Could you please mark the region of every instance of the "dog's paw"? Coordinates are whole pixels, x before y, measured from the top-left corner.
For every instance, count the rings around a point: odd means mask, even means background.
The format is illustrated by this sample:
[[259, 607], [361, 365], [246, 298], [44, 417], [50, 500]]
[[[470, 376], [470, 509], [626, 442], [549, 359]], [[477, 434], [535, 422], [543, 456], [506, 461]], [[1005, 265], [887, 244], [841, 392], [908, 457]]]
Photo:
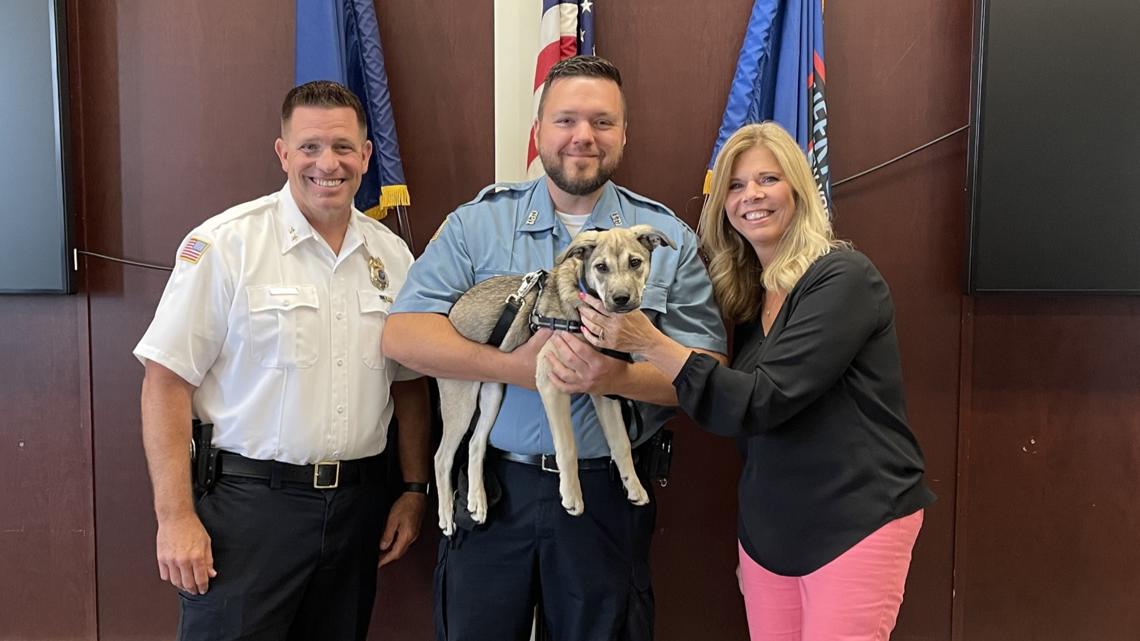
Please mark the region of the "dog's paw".
[[476, 523], [482, 524], [486, 522], [488, 506], [485, 491], [473, 492], [469, 494], [467, 508], [473, 519]]
[[442, 504], [439, 510], [439, 526], [444, 535], [451, 536], [455, 531], [455, 525], [452, 509], [444, 509]]
[[649, 503], [649, 495], [635, 475], [628, 480], [624, 479], [627, 491], [627, 499], [635, 505], [641, 506]]
[[452, 536], [455, 532], [456, 527], [453, 520], [449, 520], [445, 521], [441, 519], [439, 523], [439, 526], [443, 534], [448, 537]]
[[577, 491], [562, 491], [562, 505], [567, 512], [573, 516], [578, 516], [584, 513], [584, 501], [580, 489]]

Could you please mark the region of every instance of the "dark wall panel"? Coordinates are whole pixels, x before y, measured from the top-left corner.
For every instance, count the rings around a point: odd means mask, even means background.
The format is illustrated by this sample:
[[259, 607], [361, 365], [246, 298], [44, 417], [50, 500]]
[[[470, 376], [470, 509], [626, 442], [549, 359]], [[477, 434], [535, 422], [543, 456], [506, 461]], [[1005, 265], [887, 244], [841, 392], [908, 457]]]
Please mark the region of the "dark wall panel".
[[[950, 639], [953, 576], [960, 329], [960, 283], [965, 207], [965, 135], [958, 136], [871, 175], [835, 188], [836, 227], [840, 236], [849, 239], [875, 262], [891, 287], [895, 304], [910, 422], [926, 454], [928, 482], [940, 498], [928, 511], [916, 548], [895, 639]], [[967, 123], [969, 98], [971, 4], [924, 0], [917, 2], [827, 3], [826, 20], [831, 170], [838, 180], [875, 165]]]
[[[286, 181], [272, 150], [278, 131], [280, 101], [292, 83], [293, 6], [269, 0], [237, 3], [125, 1], [82, 5], [78, 28], [86, 56], [83, 61], [86, 146], [85, 150], [87, 250], [169, 265], [181, 238], [196, 224], [234, 204], [278, 189]], [[140, 433], [138, 394], [143, 370], [130, 353], [149, 322], [168, 274], [89, 258], [84, 272], [91, 299], [91, 357], [98, 548], [99, 622], [100, 640], [169, 638], [177, 621], [177, 600], [173, 588], [160, 582], [154, 559], [155, 525]]]
[[966, 519], [960, 541], [961, 639], [979, 641], [1096, 639], [1106, 641], [1132, 641], [1140, 632], [1140, 614], [1134, 605], [1140, 586], [1140, 513], [1136, 508], [1136, 484], [1140, 463], [1140, 301], [1134, 298], [982, 296], [975, 301], [971, 422], [966, 437], [964, 490], [961, 500]]
[[83, 299], [69, 296], [20, 297], [8, 296], [0, 299], [0, 360], [0, 405], [3, 409], [3, 425], [0, 429], [0, 578], [0, 639], [48, 640], [93, 638], [95, 630], [94, 571], [95, 532], [91, 490], [90, 430], [85, 421], [84, 394], [80, 365], [86, 360], [80, 333], [85, 312]]
[[427, 0], [416, 2], [376, 2], [391, 89], [392, 103], [412, 204], [409, 209], [414, 235], [414, 251], [418, 256], [450, 210], [471, 199], [484, 187], [494, 181], [493, 0], [454, 2], [447, 0]]

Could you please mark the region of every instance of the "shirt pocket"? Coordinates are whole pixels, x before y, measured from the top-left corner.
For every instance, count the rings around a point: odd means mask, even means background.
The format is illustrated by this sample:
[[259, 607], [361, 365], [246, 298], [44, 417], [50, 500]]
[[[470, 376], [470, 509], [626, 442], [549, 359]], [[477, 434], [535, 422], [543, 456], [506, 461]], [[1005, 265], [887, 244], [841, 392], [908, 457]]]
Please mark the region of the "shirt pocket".
[[250, 286], [246, 288], [249, 307], [249, 339], [252, 355], [262, 366], [270, 368], [307, 368], [312, 366], [318, 358], [320, 337], [320, 327], [319, 300], [316, 287], [312, 285], [275, 285], [271, 286]]
[[651, 321], [655, 320], [658, 316], [666, 313], [668, 298], [668, 287], [650, 282], [646, 284], [642, 297], [641, 309]]
[[379, 370], [385, 369], [385, 358], [381, 349], [381, 340], [382, 332], [392, 304], [392, 299], [374, 289], [358, 289], [359, 309], [359, 334], [358, 342], [363, 364], [370, 369]]

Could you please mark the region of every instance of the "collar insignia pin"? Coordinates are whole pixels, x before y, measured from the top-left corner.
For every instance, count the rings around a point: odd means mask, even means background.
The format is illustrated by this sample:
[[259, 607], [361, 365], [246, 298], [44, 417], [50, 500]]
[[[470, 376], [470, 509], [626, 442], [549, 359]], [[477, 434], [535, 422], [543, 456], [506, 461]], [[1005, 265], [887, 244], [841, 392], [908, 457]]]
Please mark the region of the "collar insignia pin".
[[621, 216], [619, 212], [615, 211], [615, 212], [611, 213], [610, 217], [612, 222], [615, 226], [623, 226], [623, 222]]
[[526, 225], [533, 225], [537, 221], [538, 215], [537, 210], [532, 210], [529, 214], [526, 220]]

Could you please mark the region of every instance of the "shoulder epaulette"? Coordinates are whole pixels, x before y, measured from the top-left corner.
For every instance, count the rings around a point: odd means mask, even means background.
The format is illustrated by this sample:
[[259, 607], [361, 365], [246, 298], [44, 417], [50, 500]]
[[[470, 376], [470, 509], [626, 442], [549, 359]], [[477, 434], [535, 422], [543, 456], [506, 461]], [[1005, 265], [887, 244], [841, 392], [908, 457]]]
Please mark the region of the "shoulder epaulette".
[[616, 189], [621, 193], [630, 199], [642, 204], [658, 210], [661, 213], [675, 216], [674, 212], [667, 206], [659, 202], [646, 197], [620, 185], [614, 185]]
[[505, 192], [518, 192], [527, 190], [532, 186], [534, 181], [525, 181], [521, 182], [499, 182], [491, 184], [484, 188], [471, 200], [460, 206], [464, 206], [482, 202], [499, 194]]
[[273, 210], [275, 203], [272, 199], [275, 194], [270, 194], [250, 201], [233, 206], [203, 221], [196, 227], [196, 231], [212, 234], [216, 234], [229, 224], [250, 216], [269, 213]]

